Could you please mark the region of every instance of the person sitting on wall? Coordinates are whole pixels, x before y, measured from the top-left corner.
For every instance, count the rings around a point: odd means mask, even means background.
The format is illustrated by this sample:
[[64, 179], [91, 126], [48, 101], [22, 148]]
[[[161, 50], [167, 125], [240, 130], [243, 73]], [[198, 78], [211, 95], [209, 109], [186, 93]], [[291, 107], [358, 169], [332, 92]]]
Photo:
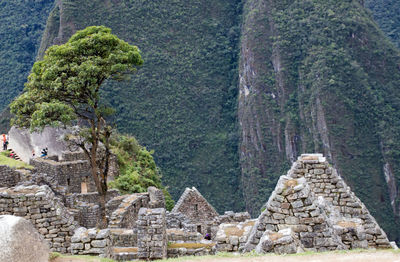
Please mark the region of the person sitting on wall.
[[208, 233], [207, 233], [204, 238], [204, 239], [209, 240], [211, 240], [211, 235]]
[[47, 147], [44, 149], [42, 149], [41, 153], [41, 157], [43, 157], [47, 156], [48, 152], [48, 148]]

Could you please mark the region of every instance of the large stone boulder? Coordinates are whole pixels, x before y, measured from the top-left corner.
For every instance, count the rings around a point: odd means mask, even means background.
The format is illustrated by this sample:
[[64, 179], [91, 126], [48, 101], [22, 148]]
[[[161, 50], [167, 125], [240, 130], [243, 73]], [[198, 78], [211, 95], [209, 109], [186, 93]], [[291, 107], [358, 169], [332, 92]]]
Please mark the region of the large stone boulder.
[[23, 218], [9, 215], [2, 215], [0, 218], [0, 261], [15, 262], [48, 262], [49, 254], [50, 251], [48, 245], [43, 238], [29, 221]]
[[21, 159], [26, 162], [29, 162], [29, 160], [32, 156], [32, 150], [35, 152], [36, 156], [40, 156], [40, 153], [43, 148], [48, 148], [48, 154], [52, 156], [56, 155], [60, 158], [62, 156], [62, 152], [69, 150], [66, 143], [63, 138], [65, 134], [66, 134], [72, 131], [60, 128], [56, 128], [48, 127], [44, 128], [42, 132], [35, 132], [31, 133], [29, 130], [12, 127], [9, 132], [9, 148], [12, 148]]

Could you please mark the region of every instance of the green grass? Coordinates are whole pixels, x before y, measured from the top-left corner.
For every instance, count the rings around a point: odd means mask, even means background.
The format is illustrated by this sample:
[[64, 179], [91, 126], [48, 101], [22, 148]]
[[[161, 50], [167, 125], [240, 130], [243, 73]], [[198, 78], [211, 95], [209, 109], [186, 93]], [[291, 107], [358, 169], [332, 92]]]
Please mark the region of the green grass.
[[[309, 251], [301, 253], [284, 255], [277, 255], [273, 253], [263, 254], [259, 254], [254, 251], [242, 254], [229, 252], [219, 252], [215, 255], [201, 256], [187, 256], [167, 259], [168, 261], [175, 262], [187, 261], [188, 259], [193, 260], [197, 260], [225, 258], [249, 258], [253, 257], [284, 256], [302, 256], [317, 255], [321, 255], [329, 253], [338, 254], [363, 253], [370, 253], [391, 252], [396, 254], [400, 254], [400, 250], [395, 250], [391, 249], [385, 250], [377, 250], [357, 249], [352, 250], [342, 250], [322, 252], [315, 252]], [[115, 262], [115, 260], [90, 256], [79, 255], [75, 256], [64, 255], [60, 255], [56, 252], [57, 256], [55, 257], [72, 258], [78, 258], [84, 261], [95, 262], [99, 261], [100, 262]], [[139, 262], [143, 260], [134, 260]]]
[[21, 169], [33, 169], [34, 167], [22, 161], [19, 161], [8, 157], [9, 151], [4, 151], [0, 153], [0, 165], [6, 165], [12, 168]]

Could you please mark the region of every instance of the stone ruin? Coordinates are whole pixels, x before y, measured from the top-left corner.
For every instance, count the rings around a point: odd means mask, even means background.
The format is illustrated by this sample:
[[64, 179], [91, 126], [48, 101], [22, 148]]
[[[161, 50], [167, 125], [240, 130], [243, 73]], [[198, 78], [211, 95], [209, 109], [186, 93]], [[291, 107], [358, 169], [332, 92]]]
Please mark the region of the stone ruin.
[[285, 176], [281, 176], [276, 187], [265, 206], [265, 210], [259, 217], [253, 228], [245, 245], [241, 250], [249, 251], [254, 249], [259, 252], [293, 253], [304, 250], [320, 251], [362, 248], [390, 248], [391, 245], [385, 234], [365, 206], [355, 195], [333, 167], [332, 168], [321, 154], [305, 154], [300, 157]]
[[[165, 211], [165, 201], [162, 191], [152, 187], [145, 193], [122, 195], [116, 190], [109, 190], [107, 206], [109, 224], [107, 229], [100, 230], [96, 228], [99, 219], [99, 207], [97, 203], [97, 194], [90, 178], [88, 162], [78, 152], [67, 152], [58, 157], [40, 158], [31, 159], [34, 170], [16, 170], [0, 165], [0, 215], [14, 215], [23, 217], [29, 220], [49, 244], [51, 250], [66, 253], [88, 255], [97, 255], [118, 260], [149, 260], [192, 255], [208, 255], [219, 251], [230, 252], [248, 252], [254, 250], [261, 253], [272, 252], [280, 254], [307, 251], [321, 251], [360, 248], [390, 248], [391, 244], [385, 234], [363, 204], [354, 194], [342, 179], [321, 154], [307, 154], [299, 157], [287, 174], [280, 178], [261, 215], [256, 219], [251, 219], [247, 212], [237, 213], [229, 211], [220, 216], [195, 187], [187, 188], [171, 212]], [[205, 239], [207, 233], [210, 239]]]

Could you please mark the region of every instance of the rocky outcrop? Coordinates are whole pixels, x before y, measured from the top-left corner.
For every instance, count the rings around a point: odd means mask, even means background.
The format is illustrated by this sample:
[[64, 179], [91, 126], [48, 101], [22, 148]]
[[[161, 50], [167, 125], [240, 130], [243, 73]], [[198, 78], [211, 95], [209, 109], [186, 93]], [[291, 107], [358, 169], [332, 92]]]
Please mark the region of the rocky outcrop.
[[29, 220], [48, 243], [52, 251], [66, 253], [70, 246], [70, 240], [77, 225], [71, 213], [65, 207], [61, 200], [55, 196], [54, 192], [47, 186], [20, 186], [12, 188], [0, 188], [0, 215], [13, 215], [23, 217]]
[[42, 236], [29, 221], [23, 218], [9, 215], [0, 215], [0, 261], [9, 262], [48, 262], [49, 255], [50, 251], [47, 243]]
[[44, 128], [42, 132], [38, 132], [30, 133], [30, 131], [25, 129], [19, 129], [12, 127], [9, 132], [9, 148], [12, 148], [16, 153], [23, 161], [28, 163], [29, 159], [33, 157], [33, 152], [35, 152], [36, 157], [40, 155], [41, 150], [47, 147], [49, 155], [56, 155], [61, 158], [63, 152], [68, 150], [68, 148], [64, 140], [63, 141], [63, 137], [69, 130], [58, 128], [52, 128], [48, 127]]

